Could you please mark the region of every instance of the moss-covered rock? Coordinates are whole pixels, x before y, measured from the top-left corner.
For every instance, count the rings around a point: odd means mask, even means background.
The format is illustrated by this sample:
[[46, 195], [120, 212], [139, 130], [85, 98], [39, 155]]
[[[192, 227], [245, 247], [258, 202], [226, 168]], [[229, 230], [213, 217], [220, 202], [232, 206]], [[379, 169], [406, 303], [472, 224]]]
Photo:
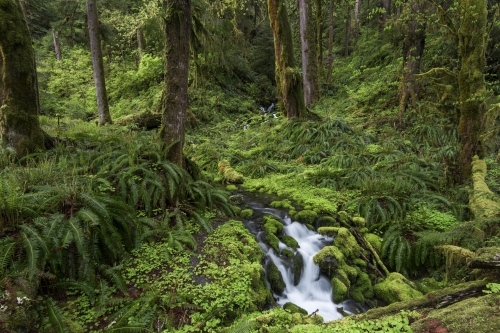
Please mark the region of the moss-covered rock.
[[348, 294], [348, 287], [339, 278], [335, 277], [331, 280], [333, 291], [333, 301], [336, 303], [340, 303], [344, 301], [347, 298]]
[[295, 255], [294, 254], [291, 250], [287, 249], [283, 249], [281, 252], [281, 255], [287, 257], [287, 258], [291, 258]]
[[291, 302], [288, 302], [283, 305], [283, 309], [290, 313], [299, 313], [304, 315], [308, 315], [308, 312], [304, 309]]
[[241, 209], [240, 216], [241, 218], [246, 219], [250, 218], [253, 214], [253, 210], [251, 209], [243, 209], [242, 211]]
[[270, 285], [271, 290], [272, 290], [277, 294], [282, 294], [286, 287], [281, 273], [278, 269], [276, 265], [271, 260], [267, 263], [266, 267], [267, 279]]
[[275, 201], [271, 202], [270, 206], [274, 208], [286, 209], [290, 209], [294, 207], [292, 205], [290, 201], [291, 200], [285, 199], [281, 201]]
[[304, 264], [303, 256], [298, 252], [294, 255], [293, 262], [293, 267], [294, 285], [297, 286], [300, 282], [300, 278], [303, 270]]
[[376, 297], [388, 304], [396, 302], [409, 300], [423, 295], [417, 290], [416, 285], [407, 279], [402, 275], [398, 273], [393, 272], [382, 282], [375, 285], [373, 289], [375, 293]]
[[291, 236], [287, 235], [285, 235], [281, 237], [281, 241], [286, 245], [289, 247], [294, 249], [295, 251], [298, 247], [299, 248], [298, 242]]
[[302, 210], [296, 214], [294, 218], [299, 222], [312, 225], [318, 216], [318, 215], [315, 211], [311, 210]]
[[487, 247], [485, 248], [481, 248], [476, 251], [475, 256], [467, 259], [467, 263], [469, 267], [474, 268], [500, 268], [500, 247]]
[[231, 183], [243, 183], [244, 181], [244, 177], [230, 166], [230, 163], [227, 161], [220, 161], [218, 164], [218, 168], [225, 180]]
[[370, 280], [369, 275], [363, 272], [359, 272], [355, 284], [351, 287], [350, 294], [351, 298], [363, 304], [367, 298], [373, 298], [374, 294], [373, 287]]
[[378, 235], [371, 233], [366, 233], [368, 234], [364, 234], [364, 237], [367, 242], [370, 243], [371, 246], [380, 253], [381, 252], [382, 244], [382, 240]]
[[229, 190], [227, 191], [233, 192], [238, 190], [237, 186], [236, 186], [232, 184], [226, 186], [226, 190]]
[[277, 253], [279, 253], [280, 252], [279, 247], [279, 240], [277, 236], [271, 233], [265, 232], [265, 234], [263, 238], [264, 242], [271, 246], [276, 252]]
[[318, 234], [326, 235], [331, 237], [335, 237], [334, 243], [336, 247], [340, 249], [346, 258], [359, 258], [361, 248], [354, 237], [347, 228], [323, 227], [318, 229]]
[[339, 227], [340, 225], [338, 221], [333, 217], [329, 216], [321, 216], [317, 221], [317, 228], [322, 227]]
[[268, 216], [264, 216], [264, 229], [267, 233], [276, 235], [280, 235], [284, 230], [284, 227], [282, 223], [274, 218], [275, 217]]
[[347, 212], [343, 211], [340, 211], [337, 213], [340, 221], [342, 223], [345, 225], [347, 225], [349, 221], [349, 217]]
[[367, 265], [367, 262], [365, 260], [358, 258], [357, 258], [353, 260], [353, 264], [361, 268], [361, 269], [365, 269]]
[[335, 246], [326, 246], [313, 257], [313, 262], [320, 267], [320, 271], [324, 273], [331, 278], [335, 275], [339, 267], [343, 266], [345, 264], [344, 260], [344, 256], [342, 252]]
[[364, 218], [360, 217], [354, 217], [352, 220], [352, 224], [353, 226], [358, 228], [362, 228], [366, 226], [366, 222]]

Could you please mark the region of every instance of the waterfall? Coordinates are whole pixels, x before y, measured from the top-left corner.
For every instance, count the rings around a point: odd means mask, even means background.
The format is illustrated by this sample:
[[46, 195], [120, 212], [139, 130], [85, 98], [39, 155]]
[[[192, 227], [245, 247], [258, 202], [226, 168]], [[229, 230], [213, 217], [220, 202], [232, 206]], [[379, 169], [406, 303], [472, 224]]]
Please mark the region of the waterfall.
[[[337, 310], [341, 307], [345, 312], [356, 313], [366, 310], [359, 304], [351, 300], [347, 300], [339, 304], [335, 304], [332, 300], [332, 288], [331, 283], [327, 276], [321, 274], [318, 266], [314, 264], [313, 257], [325, 246], [332, 244], [333, 238], [321, 235], [307, 228], [307, 226], [298, 222], [293, 222], [288, 216], [286, 212], [277, 209], [262, 207], [262, 204], [254, 202], [246, 202], [254, 211], [254, 219], [244, 221], [245, 226], [255, 235], [265, 255], [264, 268], [268, 261], [272, 260], [280, 272], [286, 285], [285, 291], [281, 295], [274, 294], [277, 304], [282, 306], [289, 301], [306, 310], [309, 314], [316, 311], [327, 321], [340, 319], [344, 316]], [[265, 214], [272, 215], [284, 224], [284, 233], [292, 237], [298, 242], [299, 246], [296, 251], [279, 241], [279, 250], [288, 249], [301, 255], [303, 259], [303, 265], [299, 283], [295, 286], [292, 260], [279, 255], [267, 244], [262, 241], [264, 231], [259, 231], [258, 216]]]

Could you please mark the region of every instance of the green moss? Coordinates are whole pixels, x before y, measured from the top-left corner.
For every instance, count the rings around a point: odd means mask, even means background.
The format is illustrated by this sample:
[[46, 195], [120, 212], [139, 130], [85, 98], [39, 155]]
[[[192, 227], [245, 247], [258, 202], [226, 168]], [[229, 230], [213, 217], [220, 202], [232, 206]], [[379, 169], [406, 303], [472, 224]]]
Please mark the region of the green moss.
[[279, 247], [279, 241], [278, 237], [271, 233], [266, 232], [264, 237], [264, 241], [269, 245], [278, 253], [280, 252]]
[[299, 313], [304, 315], [308, 315], [308, 312], [304, 309], [298, 306], [291, 302], [288, 302], [283, 305], [283, 309], [290, 313]]
[[287, 257], [287, 258], [291, 258], [295, 255], [294, 254], [291, 250], [287, 249], [283, 249], [281, 252], [281, 255]]
[[440, 289], [443, 287], [443, 283], [437, 281], [433, 278], [424, 278], [420, 281], [416, 281], [415, 284], [417, 288], [421, 293], [426, 294]]
[[231, 184], [226, 186], [226, 190], [233, 192], [238, 190], [238, 188], [234, 185]]
[[348, 288], [341, 280], [336, 277], [335, 277], [331, 280], [333, 291], [332, 290], [333, 296], [333, 301], [336, 303], [340, 303], [344, 301], [347, 297], [348, 293]]
[[295, 250], [299, 247], [298, 242], [291, 236], [285, 235], [281, 237], [281, 241], [286, 245], [289, 247], [294, 249]]
[[457, 246], [449, 245], [437, 246], [436, 249], [444, 253], [446, 258], [446, 262], [445, 266], [446, 270], [446, 280], [449, 281], [455, 278], [455, 275], [461, 270], [466, 267], [467, 261], [476, 256], [474, 252]]
[[305, 224], [305, 225], [309, 230], [314, 231], [315, 229], [313, 225], [309, 224]]
[[361, 228], [365, 227], [366, 223], [365, 219], [361, 217], [354, 217], [352, 220], [352, 224], [356, 227]]
[[239, 216], [241, 212], [241, 208], [237, 206], [233, 205], [232, 204], [232, 208], [235, 213], [235, 216]]
[[317, 227], [339, 227], [340, 225], [338, 221], [333, 217], [329, 216], [323, 216], [319, 218], [317, 222]]
[[343, 211], [339, 211], [338, 214], [338, 216], [341, 222], [345, 225], [347, 225], [349, 220], [349, 217], [347, 212]]
[[385, 303], [390, 304], [396, 302], [404, 301], [412, 299], [423, 295], [418, 291], [414, 283], [413, 283], [407, 279], [402, 275], [398, 273], [390, 273], [388, 277], [382, 282], [375, 285], [373, 289], [375, 293], [376, 297], [384, 301]]
[[346, 258], [359, 258], [361, 248], [354, 237], [347, 228], [323, 227], [318, 229], [318, 233], [322, 235], [326, 235], [331, 237], [335, 237], [334, 243], [336, 247], [340, 249]]
[[357, 266], [364, 269], [365, 267], [366, 269], [367, 264], [365, 260], [358, 258], [357, 258], [353, 260], [353, 263]]
[[363, 304], [366, 298], [373, 298], [374, 294], [373, 287], [370, 280], [369, 275], [361, 271], [358, 275], [355, 283], [350, 290], [350, 294], [352, 298]]
[[280, 294], [285, 290], [286, 286], [283, 280], [282, 274], [281, 273], [278, 269], [274, 262], [270, 261], [269, 261], [266, 267], [267, 277], [267, 279], [269, 283], [271, 288], [275, 293]]
[[299, 222], [306, 224], [313, 224], [316, 219], [318, 216], [318, 215], [315, 211], [309, 210], [302, 210], [296, 214], [294, 218]]
[[302, 255], [298, 252], [294, 255], [293, 261], [293, 265], [292, 270], [293, 268], [294, 284], [295, 286], [299, 284], [304, 265], [304, 263]]
[[342, 252], [335, 246], [326, 246], [313, 257], [313, 262], [320, 267], [321, 271], [326, 274], [330, 277], [334, 276], [339, 268], [344, 265], [344, 256]]
[[380, 253], [382, 248], [382, 240], [378, 235], [370, 233], [368, 233], [364, 235], [365, 240], [376, 250]]
[[293, 207], [290, 200], [286, 199], [285, 199], [281, 201], [275, 201], [271, 202], [270, 206], [274, 208], [286, 209], [290, 209], [293, 208]]
[[284, 227], [282, 223], [274, 218], [270, 216], [264, 216], [264, 229], [267, 233], [277, 235], [283, 233], [284, 229]]
[[244, 181], [244, 176], [239, 173], [231, 167], [228, 161], [220, 161], [218, 164], [218, 168], [225, 180], [231, 183], [243, 183]]
[[242, 209], [240, 213], [240, 217], [244, 219], [249, 219], [253, 214], [253, 210], [251, 209]]
[[498, 247], [488, 247], [484, 248], [481, 248], [476, 251], [475, 256], [467, 259], [467, 264], [469, 265], [475, 263], [473, 264], [479, 265], [482, 263], [500, 262], [500, 248]]
[[489, 188], [485, 181], [487, 171], [487, 167], [486, 163], [475, 156], [471, 164], [472, 166], [472, 171], [473, 189], [469, 196], [469, 204], [475, 218], [478, 219], [480, 218], [497, 216], [500, 211], [500, 201], [497, 195], [494, 195], [492, 191]]

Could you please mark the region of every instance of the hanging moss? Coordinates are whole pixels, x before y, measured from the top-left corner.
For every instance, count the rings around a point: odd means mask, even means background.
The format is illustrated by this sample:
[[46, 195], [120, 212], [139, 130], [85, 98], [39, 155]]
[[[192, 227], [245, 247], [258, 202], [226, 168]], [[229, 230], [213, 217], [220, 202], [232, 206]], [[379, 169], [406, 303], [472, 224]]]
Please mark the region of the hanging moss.
[[270, 285], [271, 289], [272, 290], [277, 294], [282, 294], [286, 287], [281, 273], [278, 269], [274, 262], [270, 261], [269, 261], [266, 267], [267, 277], [267, 279]]
[[446, 260], [446, 280], [451, 281], [455, 276], [458, 271], [467, 267], [467, 260], [471, 258], [475, 257], [475, 253], [471, 251], [457, 246], [448, 245], [440, 246], [435, 248], [445, 254]]
[[416, 285], [407, 279], [402, 275], [394, 272], [389, 274], [383, 282], [376, 284], [373, 288], [376, 297], [388, 304], [396, 302], [404, 301], [412, 299], [423, 295], [417, 290]]

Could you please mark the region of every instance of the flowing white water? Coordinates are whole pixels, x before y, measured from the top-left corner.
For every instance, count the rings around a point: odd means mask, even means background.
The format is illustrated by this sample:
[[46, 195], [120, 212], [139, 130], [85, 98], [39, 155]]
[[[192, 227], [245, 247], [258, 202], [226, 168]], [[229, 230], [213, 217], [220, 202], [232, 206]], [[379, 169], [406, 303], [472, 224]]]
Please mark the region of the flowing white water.
[[[262, 241], [263, 233], [260, 225], [252, 220], [246, 220], [245, 225], [256, 237], [265, 254], [265, 260], [272, 260], [280, 272], [286, 285], [285, 291], [281, 295], [274, 294], [277, 304], [283, 306], [286, 302], [291, 302], [305, 309], [309, 314], [315, 311], [327, 321], [339, 319], [344, 316], [337, 310], [341, 308], [346, 312], [355, 313], [367, 311], [365, 307], [351, 300], [347, 300], [339, 304], [335, 304], [332, 299], [332, 287], [329, 278], [320, 272], [319, 267], [313, 263], [313, 257], [325, 246], [332, 244], [333, 238], [320, 235], [310, 230], [303, 224], [291, 221], [286, 212], [276, 209], [264, 207], [262, 204], [254, 202], [246, 202], [254, 211], [255, 215], [264, 214], [269, 214], [274, 216], [284, 224], [284, 233], [292, 237], [298, 242], [299, 246], [296, 251], [303, 256], [303, 267], [299, 283], [295, 287], [292, 260], [279, 255], [268, 245]], [[279, 246], [280, 251], [284, 249], [293, 250], [280, 241]]]

